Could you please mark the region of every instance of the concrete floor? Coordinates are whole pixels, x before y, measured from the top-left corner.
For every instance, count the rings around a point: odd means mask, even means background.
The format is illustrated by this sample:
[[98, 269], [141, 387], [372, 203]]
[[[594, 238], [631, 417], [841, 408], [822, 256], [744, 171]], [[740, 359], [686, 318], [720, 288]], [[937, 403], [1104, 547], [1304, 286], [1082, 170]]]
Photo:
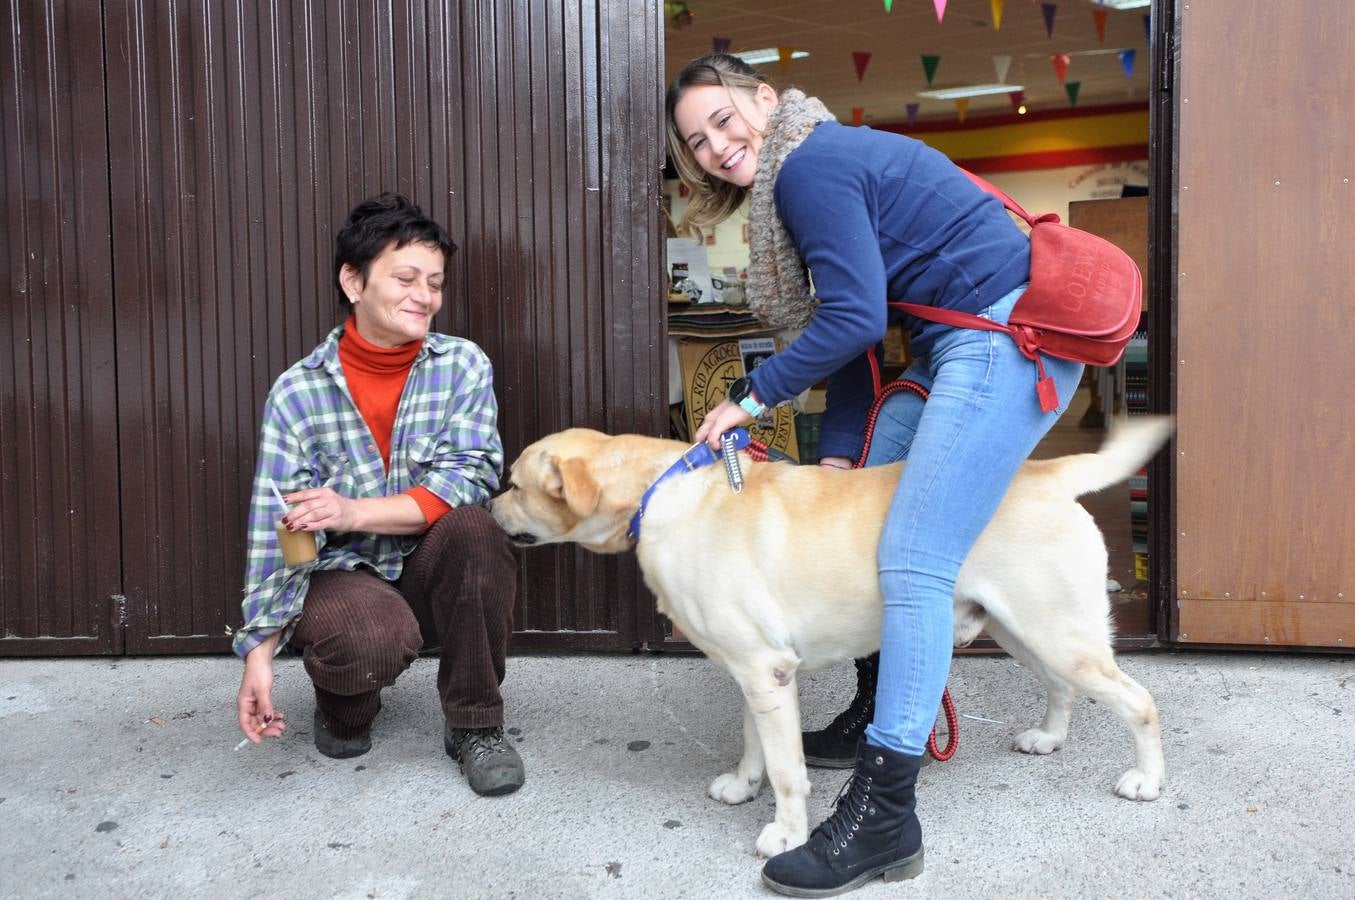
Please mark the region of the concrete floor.
[[[741, 732], [738, 690], [721, 670], [698, 656], [512, 657], [505, 689], [511, 730], [529, 771], [524, 790], [506, 798], [477, 798], [443, 753], [433, 687], [435, 661], [422, 658], [388, 693], [369, 755], [345, 762], [323, 758], [310, 743], [310, 685], [297, 659], [280, 659], [276, 701], [292, 724], [285, 739], [237, 752], [233, 705], [241, 666], [232, 658], [0, 660], [0, 897], [711, 898], [764, 896], [752, 842], [771, 813], [769, 790], [742, 807], [725, 807], [706, 797], [707, 783], [737, 759]], [[1043, 713], [1037, 683], [1005, 656], [957, 658], [950, 684], [961, 718], [961, 749], [953, 761], [924, 768], [918, 795], [928, 851], [926, 872], [914, 882], [870, 885], [852, 897], [1020, 897], [1355, 898], [1355, 658], [1351, 657], [1154, 653], [1122, 656], [1123, 668], [1155, 694], [1161, 713], [1169, 779], [1160, 801], [1134, 804], [1111, 795], [1112, 784], [1133, 759], [1128, 731], [1105, 710], [1079, 699], [1068, 746], [1048, 758], [1009, 752], [1010, 737]], [[850, 696], [852, 669], [845, 666], [805, 678], [802, 693], [807, 722], [820, 725]], [[811, 820], [826, 815], [846, 773], [812, 770]]]

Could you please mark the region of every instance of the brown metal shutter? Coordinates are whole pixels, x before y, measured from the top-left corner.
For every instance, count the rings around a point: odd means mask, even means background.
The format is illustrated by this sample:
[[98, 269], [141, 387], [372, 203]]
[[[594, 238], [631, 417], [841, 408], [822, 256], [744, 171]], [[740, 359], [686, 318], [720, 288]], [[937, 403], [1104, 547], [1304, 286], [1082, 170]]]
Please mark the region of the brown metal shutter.
[[[541, 434], [572, 423], [661, 434], [666, 420], [657, 209], [659, 169], [659, 17], [656, 2], [531, 6], [510, 2], [232, 4], [200, 0], [170, 6], [107, 0], [106, 12], [110, 154], [121, 448], [123, 579], [129, 606], [129, 653], [222, 650], [228, 627], [238, 624], [245, 511], [261, 404], [271, 381], [338, 321], [329, 271], [333, 229], [355, 201], [386, 188], [405, 192], [447, 224], [460, 247], [439, 328], [477, 341], [494, 361], [509, 457]], [[520, 647], [623, 647], [648, 637], [656, 624], [631, 559], [599, 559], [566, 549], [526, 556], [518, 621]]]
[[110, 620], [118, 611], [120, 537], [119, 532], [116, 412], [103, 56], [99, 5], [71, 0], [67, 2], [4, 4], [0, 11], [0, 68], [4, 73], [0, 104], [3, 207], [3, 300], [0, 304], [0, 654], [88, 654], [120, 651], [120, 631]]

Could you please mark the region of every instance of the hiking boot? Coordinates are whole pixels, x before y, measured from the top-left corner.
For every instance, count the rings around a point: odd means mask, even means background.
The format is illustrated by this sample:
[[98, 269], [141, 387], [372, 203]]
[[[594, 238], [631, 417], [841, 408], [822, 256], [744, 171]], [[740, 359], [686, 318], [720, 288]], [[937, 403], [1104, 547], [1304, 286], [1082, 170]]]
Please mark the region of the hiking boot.
[[523, 785], [525, 778], [523, 762], [515, 749], [505, 742], [502, 727], [463, 729], [445, 725], [444, 746], [447, 754], [458, 762], [472, 789], [481, 796], [496, 796], [512, 793]]
[[765, 885], [780, 893], [799, 897], [826, 897], [850, 891], [878, 877], [888, 882], [910, 879], [923, 872], [924, 856], [921, 827], [915, 813], [915, 786], [923, 756], [911, 756], [861, 742], [854, 774], [842, 788], [832, 814], [812, 832], [806, 844], [773, 857], [764, 866], [761, 877]]
[[855, 765], [858, 745], [874, 715], [879, 653], [855, 661], [857, 673], [857, 691], [849, 706], [821, 730], [801, 734], [806, 765], [824, 768], [850, 768]]
[[363, 755], [371, 749], [370, 727], [364, 728], [357, 735], [345, 738], [335, 736], [326, 723], [318, 707], [314, 712], [313, 721], [313, 732], [315, 746], [320, 753], [330, 758], [345, 759]]

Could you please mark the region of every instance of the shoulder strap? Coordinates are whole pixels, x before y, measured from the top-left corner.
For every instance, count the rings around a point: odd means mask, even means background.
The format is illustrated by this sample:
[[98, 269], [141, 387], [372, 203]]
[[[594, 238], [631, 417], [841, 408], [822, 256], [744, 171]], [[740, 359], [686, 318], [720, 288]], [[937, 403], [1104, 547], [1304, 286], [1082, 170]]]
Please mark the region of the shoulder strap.
[[1007, 194], [981, 177], [961, 167], [957, 167], [979, 188], [1001, 200], [1006, 208], [1015, 214], [1033, 228], [1037, 223], [1050, 222], [1057, 223], [1061, 221], [1058, 213], [1047, 213], [1037, 217], [1033, 216], [1027, 212]]
[[891, 302], [889, 306], [915, 317], [956, 327], [978, 329], [1002, 332], [1010, 332], [1010, 328], [979, 316], [954, 310], [909, 303]]

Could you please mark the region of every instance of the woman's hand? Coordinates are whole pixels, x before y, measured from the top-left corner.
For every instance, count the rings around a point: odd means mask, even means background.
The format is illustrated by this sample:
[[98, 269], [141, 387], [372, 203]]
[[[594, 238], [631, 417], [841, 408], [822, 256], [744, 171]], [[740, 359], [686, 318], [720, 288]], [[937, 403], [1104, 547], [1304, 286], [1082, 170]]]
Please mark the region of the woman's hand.
[[720, 450], [720, 438], [727, 431], [750, 421], [749, 414], [739, 406], [726, 399], [707, 413], [695, 435], [695, 442], [705, 441], [713, 450]]
[[360, 531], [359, 508], [355, 501], [344, 497], [327, 487], [305, 489], [288, 494], [283, 498], [292, 507], [281, 520], [290, 531], [313, 531], [325, 530], [338, 533]]
[[283, 712], [274, 708], [271, 701], [271, 691], [273, 683], [273, 653], [278, 640], [277, 635], [273, 635], [251, 651], [246, 657], [244, 673], [237, 700], [237, 710], [240, 729], [248, 740], [256, 744], [261, 743], [264, 737], [279, 737], [286, 729]]

